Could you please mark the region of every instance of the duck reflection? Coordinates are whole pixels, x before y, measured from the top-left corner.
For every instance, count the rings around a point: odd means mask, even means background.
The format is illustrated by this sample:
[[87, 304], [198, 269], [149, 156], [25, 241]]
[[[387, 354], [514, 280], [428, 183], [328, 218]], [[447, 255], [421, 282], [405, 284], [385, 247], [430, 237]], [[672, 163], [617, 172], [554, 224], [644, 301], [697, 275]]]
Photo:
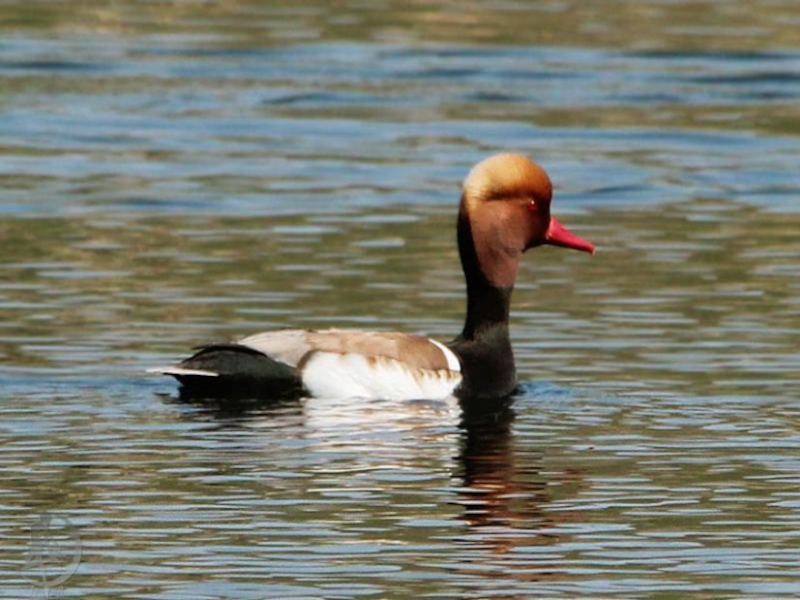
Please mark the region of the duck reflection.
[[512, 431], [515, 414], [510, 401], [503, 400], [492, 406], [463, 404], [462, 409], [462, 442], [458, 460], [463, 486], [459, 503], [464, 506], [464, 518], [469, 525], [474, 527], [495, 526], [510, 526], [538, 521], [541, 517], [541, 505], [547, 502], [546, 484], [541, 475], [541, 455], [539, 451], [515, 452]]
[[[469, 530], [456, 542], [473, 546], [479, 559], [474, 566], [462, 564], [458, 569], [465, 573], [494, 576], [500, 571], [503, 575], [521, 581], [551, 580], [559, 576], [550, 559], [545, 567], [536, 564], [530, 549], [562, 542], [563, 535], [553, 533], [556, 522], [546, 508], [551, 501], [547, 477], [543, 471], [541, 450], [521, 447], [513, 429], [516, 414], [509, 399], [476, 405], [462, 403], [461, 445], [457, 460], [456, 475], [462, 483], [456, 502], [463, 507], [462, 517]], [[511, 592], [506, 598], [516, 598]]]
[[185, 393], [181, 390], [177, 395], [173, 393], [156, 393], [156, 397], [166, 404], [190, 410], [181, 414], [186, 418], [203, 420], [218, 424], [221, 428], [249, 423], [255, 419], [266, 418], [275, 418], [279, 416], [289, 414], [298, 417], [302, 416], [302, 407], [296, 398], [288, 398], [280, 396], [265, 398], [242, 395], [238, 397], [230, 397], [223, 399]]
[[448, 470], [458, 439], [458, 425], [461, 413], [457, 400], [453, 398], [440, 401], [415, 401], [393, 402], [358, 399], [333, 399], [285, 397], [265, 398], [258, 397], [220, 398], [182, 394], [162, 397], [165, 401], [187, 409], [181, 413], [184, 419], [208, 421], [215, 428], [281, 429], [280, 440], [301, 440], [310, 453], [338, 452], [352, 453], [351, 459], [362, 466], [386, 468], [418, 468], [432, 460]]

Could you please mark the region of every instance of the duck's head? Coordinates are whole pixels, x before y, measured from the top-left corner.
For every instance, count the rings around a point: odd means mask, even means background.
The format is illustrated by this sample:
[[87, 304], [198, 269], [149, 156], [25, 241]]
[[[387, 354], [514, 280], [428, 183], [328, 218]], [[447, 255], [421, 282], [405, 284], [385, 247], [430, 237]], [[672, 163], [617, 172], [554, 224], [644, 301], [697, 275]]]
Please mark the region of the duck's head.
[[464, 244], [473, 246], [479, 269], [487, 280], [496, 287], [513, 287], [521, 254], [531, 248], [543, 245], [559, 246], [592, 253], [596, 250], [592, 244], [572, 233], [551, 215], [552, 185], [548, 176], [542, 168], [523, 155], [506, 153], [490, 157], [477, 164], [464, 181], [460, 214], [459, 241], [464, 259]]

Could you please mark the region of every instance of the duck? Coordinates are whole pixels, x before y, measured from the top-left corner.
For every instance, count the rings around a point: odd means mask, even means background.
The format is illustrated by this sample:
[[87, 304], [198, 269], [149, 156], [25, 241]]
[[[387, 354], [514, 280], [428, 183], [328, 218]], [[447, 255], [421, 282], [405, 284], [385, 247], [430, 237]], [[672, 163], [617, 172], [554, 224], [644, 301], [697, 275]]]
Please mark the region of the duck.
[[569, 230], [550, 213], [554, 186], [545, 170], [524, 154], [502, 153], [488, 157], [474, 166], [463, 181], [456, 228], [458, 249], [466, 285], [466, 314], [463, 329], [452, 341], [442, 342], [414, 333], [326, 329], [314, 330], [280, 329], [259, 333], [230, 342], [202, 345], [194, 354], [174, 366], [155, 368], [151, 372], [174, 377], [180, 383], [182, 396], [215, 398], [227, 396], [267, 397], [358, 398], [373, 400], [420, 400], [508, 398], [518, 385], [509, 327], [511, 299], [523, 253], [546, 244], [594, 254], [595, 246]]

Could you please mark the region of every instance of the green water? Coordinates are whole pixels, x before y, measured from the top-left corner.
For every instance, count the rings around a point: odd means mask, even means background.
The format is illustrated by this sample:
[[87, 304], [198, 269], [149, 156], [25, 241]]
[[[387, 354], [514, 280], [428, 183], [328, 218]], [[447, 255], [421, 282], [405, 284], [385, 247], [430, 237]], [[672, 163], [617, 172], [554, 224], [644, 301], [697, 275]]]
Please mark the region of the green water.
[[[324, 3], [9, 2], [0, 7], [0, 455], [0, 597], [104, 598], [793, 598], [800, 595], [799, 399], [800, 231], [800, 43], [797, 8], [790, 2], [688, 2]], [[446, 341], [460, 331], [465, 297], [453, 232], [460, 182], [474, 162], [500, 149], [525, 152], [543, 165], [555, 181], [554, 214], [599, 247], [594, 257], [547, 247], [527, 253], [513, 298], [512, 337], [522, 386], [511, 404], [463, 414], [448, 404], [307, 401], [234, 407], [182, 404], [172, 381], [145, 376], [143, 370], [182, 358], [193, 346], [277, 327], [351, 327], [422, 332]]]

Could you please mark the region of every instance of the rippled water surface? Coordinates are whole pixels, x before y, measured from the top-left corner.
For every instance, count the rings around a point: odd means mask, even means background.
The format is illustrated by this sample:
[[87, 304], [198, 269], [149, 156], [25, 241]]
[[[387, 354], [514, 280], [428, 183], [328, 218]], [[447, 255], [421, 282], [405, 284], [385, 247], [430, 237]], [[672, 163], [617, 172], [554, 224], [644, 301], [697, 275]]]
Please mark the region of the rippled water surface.
[[[800, 14], [794, 1], [405, 3], [154, 2], [108, 1], [2, 3], [0, 7], [0, 529], [0, 597], [149, 598], [721, 598], [800, 597]], [[247, 402], [238, 406], [180, 403], [174, 383], [143, 375], [146, 368], [174, 361], [195, 345], [281, 326], [401, 329], [447, 339], [459, 331], [465, 306], [453, 228], [460, 182], [474, 162], [498, 150], [524, 151], [544, 165], [556, 183], [555, 214], [599, 248], [595, 257], [549, 248], [527, 254], [513, 299], [512, 334], [522, 385], [510, 403], [468, 408], [429, 402]]]

